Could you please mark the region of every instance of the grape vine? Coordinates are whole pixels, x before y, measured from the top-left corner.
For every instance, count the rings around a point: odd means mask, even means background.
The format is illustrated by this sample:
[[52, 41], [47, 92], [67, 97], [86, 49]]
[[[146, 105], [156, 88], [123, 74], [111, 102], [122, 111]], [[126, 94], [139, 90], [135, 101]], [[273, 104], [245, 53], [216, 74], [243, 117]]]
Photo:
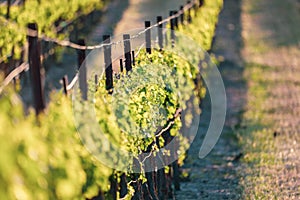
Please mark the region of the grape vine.
[[[114, 95], [108, 94], [105, 88], [105, 80], [101, 80], [94, 95], [95, 105], [96, 124], [91, 125], [91, 121], [95, 120], [94, 116], [85, 111], [91, 109], [87, 103], [78, 103], [79, 111], [72, 110], [71, 101], [60, 94], [53, 95], [52, 100], [44, 114], [40, 115], [37, 120], [31, 111], [28, 116], [24, 116], [22, 105], [17, 96], [10, 88], [6, 88], [0, 95], [0, 149], [1, 153], [0, 162], [0, 184], [4, 187], [0, 187], [0, 199], [90, 199], [98, 195], [100, 191], [108, 192], [112, 174], [120, 183], [120, 172], [113, 171], [91, 155], [82, 143], [91, 141], [92, 149], [101, 149], [101, 155], [115, 152], [110, 161], [116, 165], [125, 161], [134, 162], [121, 157], [122, 152], [112, 151], [117, 148], [131, 153], [137, 157], [142, 152], [148, 152], [157, 153], [159, 148], [166, 144], [165, 138], [157, 132], [172, 123], [169, 130], [171, 136], [179, 136], [179, 163], [182, 164], [184, 159], [184, 153], [188, 147], [186, 138], [179, 133], [180, 128], [191, 126], [191, 114], [187, 113], [183, 121], [174, 117], [179, 108], [186, 109], [190, 107], [199, 107], [199, 99], [205, 95], [205, 90], [197, 79], [199, 78], [198, 64], [205, 55], [201, 51], [191, 48], [186, 48], [186, 42], [179, 37], [176, 42], [177, 54], [167, 50], [162, 51], [154, 50], [151, 56], [142, 50], [136, 59], [136, 64], [131, 73], [121, 74], [120, 79], [114, 79]], [[34, 1], [26, 1], [27, 6], [11, 8], [11, 19], [16, 20], [19, 26], [25, 26], [29, 19], [29, 14], [35, 13], [37, 6], [45, 6], [47, 12], [35, 15], [42, 32], [50, 36], [55, 36], [53, 23], [61, 17], [65, 20], [73, 19], [75, 12], [89, 12], [97, 5], [101, 6], [98, 1], [78, 1], [72, 0], [72, 4], [65, 0], [55, 1], [50, 2], [42, 1], [39, 5]], [[222, 5], [222, 0], [206, 1], [191, 24], [179, 27], [180, 32], [191, 37], [206, 50], [210, 47], [217, 21], [217, 17]], [[18, 28], [3, 19], [4, 11], [0, 7], [0, 23], [1, 28], [0, 41], [2, 47], [2, 55], [10, 52], [13, 46], [24, 44], [26, 31]], [[135, 179], [127, 182], [128, 190], [127, 199], [133, 196], [134, 192], [132, 185]], [[107, 144], [94, 126], [99, 126], [106, 137], [113, 144]], [[82, 118], [75, 128], [72, 116], [73, 112]], [[77, 129], [90, 134], [88, 138], [81, 138], [77, 133]], [[70, 13], [59, 10], [56, 5], [67, 7]], [[138, 179], [145, 183], [145, 177], [143, 173]], [[50, 21], [45, 22], [48, 16], [52, 16]], [[127, 173], [127, 179], [133, 179]], [[191, 99], [193, 95], [200, 98]], [[23, 15], [17, 15], [19, 11]], [[165, 152], [166, 157], [170, 153]]]
[[[5, 56], [11, 54], [13, 50], [16, 59], [20, 58], [22, 49], [26, 41], [27, 27], [27, 23], [37, 23], [39, 28], [39, 34], [42, 33], [49, 37], [61, 39], [67, 36], [64, 34], [57, 34], [57, 28], [65, 26], [69, 20], [71, 21], [77, 18], [81, 15], [85, 15], [96, 9], [102, 9], [105, 1], [93, 0], [59, 0], [45, 1], [27, 0], [25, 5], [17, 5], [11, 6], [10, 15], [8, 22], [5, 18], [6, 14], [6, 5], [0, 5], [0, 26], [1, 30], [0, 35], [0, 58], [5, 58]], [[71, 25], [69, 32], [72, 28]]]

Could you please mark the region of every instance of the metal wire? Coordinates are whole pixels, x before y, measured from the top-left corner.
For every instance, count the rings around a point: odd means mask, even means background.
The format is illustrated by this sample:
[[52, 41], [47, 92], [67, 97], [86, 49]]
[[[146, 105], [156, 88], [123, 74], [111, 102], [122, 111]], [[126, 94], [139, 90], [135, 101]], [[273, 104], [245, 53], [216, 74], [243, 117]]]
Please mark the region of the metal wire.
[[38, 37], [38, 38], [48, 42], [52, 42], [57, 44], [61, 46], [68, 47], [79, 50], [90, 50], [102, 48], [106, 46], [110, 46], [120, 44], [125, 41], [128, 41], [133, 40], [139, 37], [146, 32], [158, 26], [166, 23], [173, 19], [177, 18], [187, 10], [191, 8], [196, 4], [196, 0], [192, 1], [191, 2], [191, 3], [185, 5], [182, 10], [178, 11], [175, 15], [170, 16], [167, 18], [157, 23], [130, 37], [130, 39], [126, 40], [119, 41], [102, 44], [98, 45], [88, 46], [81, 45], [71, 42], [67, 40], [60, 40], [53, 38], [48, 37], [44, 35], [38, 36], [38, 32], [36, 30], [28, 29], [27, 30], [28, 37], [29, 36], [34, 37]]
[[[27, 36], [36, 37], [40, 39], [48, 42], [52, 42], [64, 47], [68, 47], [79, 50], [90, 50], [102, 48], [105, 46], [109, 46], [119, 44], [123, 42], [125, 40], [121, 41], [118, 41], [104, 44], [89, 46], [85, 46], [81, 45], [71, 42], [68, 40], [61, 40], [54, 38], [47, 37], [47, 36], [42, 34], [41, 36], [38, 35], [38, 31], [27, 28]], [[182, 14], [187, 10], [191, 8], [196, 4], [196, 0], [194, 0], [184, 6], [182, 10], [178, 11], [175, 15], [170, 16], [167, 18], [147, 28], [140, 32], [135, 35], [131, 36], [130, 40], [132, 40], [139, 37], [147, 31], [152, 29], [169, 21], [180, 16]], [[11, 56], [11, 54], [1, 57], [0, 62], [2, 62], [7, 58]], [[70, 24], [71, 22], [67, 23]]]
[[67, 88], [66, 86], [67, 91], [70, 91], [75, 85], [78, 80], [78, 74], [76, 74], [70, 83], [71, 84], [68, 84]]
[[17, 76], [22, 72], [28, 68], [29, 66], [29, 64], [27, 63], [22, 63], [21, 65], [17, 67], [5, 78], [0, 87], [0, 94], [3, 91], [4, 87], [5, 87]]

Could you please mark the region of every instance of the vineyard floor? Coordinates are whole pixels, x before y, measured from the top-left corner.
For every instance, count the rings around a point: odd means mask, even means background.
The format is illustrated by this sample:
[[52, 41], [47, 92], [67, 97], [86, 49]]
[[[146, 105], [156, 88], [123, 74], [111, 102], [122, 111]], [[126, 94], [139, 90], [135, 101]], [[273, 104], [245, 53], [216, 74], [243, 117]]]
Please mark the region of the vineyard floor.
[[[298, 23], [300, 19], [299, 1], [293, 0], [284, 1], [276, 0], [271, 2], [255, 0], [225, 0], [224, 9], [220, 16], [214, 45], [212, 53], [225, 57], [219, 68], [223, 76], [228, 97], [228, 109], [227, 122], [222, 135], [214, 150], [203, 160], [197, 159], [197, 152], [201, 143], [201, 139], [196, 140], [192, 146], [188, 159], [188, 163], [184, 166], [184, 170], [190, 172], [190, 180], [182, 185], [182, 190], [177, 192], [176, 199], [300, 199], [300, 193], [300, 123], [299, 119], [300, 109], [300, 52], [299, 27]], [[205, 127], [205, 121], [210, 119], [208, 108], [204, 106], [202, 126]], [[209, 99], [205, 99], [205, 104], [209, 104]]]
[[243, 28], [242, 35], [244, 43], [242, 54], [246, 64], [245, 68], [248, 85], [247, 105], [247, 109], [244, 116], [244, 123], [247, 127], [242, 131], [253, 144], [248, 144], [243, 141], [245, 151], [244, 164], [248, 164], [244, 168], [244, 180], [240, 183], [245, 187], [244, 194], [250, 199], [300, 199], [300, 104], [300, 31], [299, 27], [300, 15], [300, 0], [291, 0], [283, 1], [277, 0], [271, 1], [247, 0], [243, 0], [242, 9], [241, 21]]
[[242, 189], [239, 185], [239, 175], [238, 170], [240, 166], [239, 159], [242, 155], [238, 147], [237, 138], [235, 134], [235, 128], [240, 125], [241, 115], [245, 105], [246, 85], [242, 75], [245, 68], [241, 67], [242, 61], [239, 54], [240, 44], [241, 44], [240, 37], [240, 5], [239, 1], [225, 0], [223, 10], [220, 15], [212, 51], [221, 61], [219, 68], [223, 78], [226, 90], [227, 100], [227, 113], [225, 125], [221, 136], [217, 144], [209, 155], [203, 159], [198, 158], [199, 150], [210, 121], [210, 97], [206, 96], [202, 105], [202, 114], [198, 134], [189, 150], [187, 160], [183, 167], [183, 171], [189, 173], [189, 181], [181, 183], [181, 190], [176, 192], [176, 199], [180, 200], [183, 199], [187, 200], [202, 199], [241, 199], [241, 195]]

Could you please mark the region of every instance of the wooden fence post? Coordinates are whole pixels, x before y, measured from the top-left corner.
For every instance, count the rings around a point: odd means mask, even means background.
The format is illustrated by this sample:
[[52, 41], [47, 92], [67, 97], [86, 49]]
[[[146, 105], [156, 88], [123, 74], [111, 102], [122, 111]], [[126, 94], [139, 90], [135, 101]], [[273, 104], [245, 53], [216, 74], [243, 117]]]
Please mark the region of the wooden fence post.
[[142, 198], [138, 200], [144, 199], [142, 200], [152, 200], [151, 195], [149, 191], [149, 189], [147, 183], [142, 183], [141, 186], [141, 194]]
[[6, 19], [9, 19], [10, 17], [10, 10], [11, 4], [11, 0], [7, 0], [7, 8], [6, 15]]
[[158, 200], [158, 198], [155, 192], [154, 178], [153, 175], [154, 177], [154, 172], [146, 172], [145, 175], [147, 180], [148, 190], [153, 200]]
[[169, 167], [169, 172], [167, 176], [167, 182], [168, 192], [167, 190], [168, 194], [168, 198], [172, 198], [173, 200], [173, 195], [172, 180], [172, 170], [171, 172], [172, 165], [168, 165]]
[[120, 59], [120, 71], [122, 74], [123, 70], [123, 59]]
[[164, 33], [165, 42], [165, 46], [168, 46], [169, 41], [167, 40], [169, 40], [168, 37], [167, 32]]
[[199, 0], [199, 7], [202, 7], [204, 4], [204, 0]]
[[[163, 24], [159, 24], [161, 25], [158, 25], [158, 42], [160, 50], [162, 50], [163, 46]], [[162, 16], [157, 16], [157, 23], [160, 23], [162, 20]]]
[[[187, 19], [188, 23], [191, 23], [192, 22], [191, 13], [191, 9], [190, 7], [187, 11], [188, 11], [187, 15], [188, 13]], [[192, 1], [187, 1], [187, 4], [190, 4], [191, 2]]]
[[129, 34], [125, 34], [123, 35], [124, 49], [125, 64], [126, 72], [127, 72], [131, 71], [132, 67], [131, 55], [131, 51], [130, 36]]
[[172, 164], [173, 170], [173, 177], [174, 189], [178, 191], [179, 189], [180, 191], [180, 182], [179, 175], [180, 177], [179, 172], [179, 167], [177, 159], [176, 162], [175, 160]]
[[139, 174], [135, 173], [130, 175], [133, 177], [130, 179], [135, 180], [137, 181], [132, 182], [131, 185], [134, 189], [135, 190], [134, 192], [134, 196], [133, 194], [132, 200], [140, 200], [144, 197], [142, 197], [143, 195], [141, 180], [138, 180], [139, 176]]
[[[166, 179], [165, 168], [162, 168], [157, 170], [157, 189], [158, 197], [160, 200], [168, 198], [167, 197], [167, 184]], [[160, 150], [161, 146], [162, 147], [159, 142], [159, 138], [156, 138], [156, 144]], [[164, 163], [162, 159], [160, 159], [162, 165]]]
[[97, 91], [98, 84], [99, 82], [98, 75], [96, 73], [94, 78], [95, 86], [95, 91]]
[[[175, 34], [174, 30], [175, 26], [175, 22], [174, 17], [173, 20], [172, 18], [170, 22], [171, 32], [171, 41], [172, 47], [174, 47], [175, 41]], [[173, 15], [173, 11], [170, 11], [169, 14], [171, 18]]]
[[151, 26], [151, 22], [149, 21], [145, 21], [145, 29], [147, 29], [145, 34], [146, 48], [147, 53], [151, 54], [151, 31], [149, 27]]
[[109, 179], [110, 181], [110, 188], [109, 192], [111, 196], [111, 199], [116, 200], [117, 200], [117, 191], [118, 185], [116, 175], [114, 172], [110, 177]]
[[194, 10], [194, 16], [196, 17], [197, 16], [197, 12], [199, 7], [196, 2], [195, 0], [193, 8]]
[[[28, 49], [29, 47], [28, 54], [28, 59], [30, 68], [31, 82], [32, 86], [33, 98], [36, 115], [37, 115], [41, 112], [42, 112], [45, 107], [45, 103], [44, 99], [42, 86], [41, 81], [41, 76], [40, 71], [41, 67], [40, 54], [40, 49], [38, 46], [38, 35], [34, 36], [28, 36], [28, 42], [29, 44]], [[31, 23], [27, 25], [29, 29], [37, 31], [38, 29], [37, 24], [35, 23]]]
[[[179, 168], [178, 159], [176, 160], [172, 163], [173, 175], [173, 182], [174, 188], [176, 191], [180, 190], [180, 177], [179, 179], [180, 175]], [[173, 142], [172, 147], [171, 147], [173, 152], [173, 156], [174, 158], [178, 158], [178, 153], [177, 153], [179, 145], [180, 147], [180, 142], [178, 138], [177, 137], [173, 137]]]
[[180, 8], [180, 12], [181, 10], [182, 12], [180, 16], [180, 22], [183, 26], [184, 22], [184, 8], [181, 4]]
[[159, 169], [157, 173], [157, 177], [158, 181], [157, 179], [158, 185], [157, 184], [158, 195], [159, 199], [165, 199], [167, 195], [166, 179], [165, 174], [165, 169], [163, 168], [161, 169]]
[[126, 174], [124, 173], [122, 173], [120, 179], [120, 198], [124, 198], [128, 192], [127, 185]]
[[130, 52], [132, 53], [132, 65], [135, 66], [135, 51]]
[[66, 74], [62, 79], [63, 83], [63, 90], [65, 95], [68, 96], [68, 92], [67, 88], [68, 84], [68, 78]]
[[[175, 17], [174, 20], [174, 25], [175, 29], [178, 29], [178, 17]], [[178, 11], [174, 10], [173, 13], [173, 15], [177, 15]]]
[[[85, 62], [84, 62], [86, 54], [85, 50], [78, 50], [77, 53], [78, 57], [78, 61], [79, 79], [79, 89], [80, 87], [81, 96], [83, 100], [87, 100], [87, 71]], [[79, 39], [78, 42], [79, 45], [84, 46], [85, 46], [85, 40], [83, 39]]]
[[[111, 90], [113, 87], [113, 73], [112, 66], [111, 49], [111, 45], [105, 45], [104, 48], [104, 58], [105, 66], [106, 84], [106, 90]], [[103, 39], [104, 44], [111, 44], [109, 43], [111, 42], [110, 35], [105, 35], [104, 34]]]

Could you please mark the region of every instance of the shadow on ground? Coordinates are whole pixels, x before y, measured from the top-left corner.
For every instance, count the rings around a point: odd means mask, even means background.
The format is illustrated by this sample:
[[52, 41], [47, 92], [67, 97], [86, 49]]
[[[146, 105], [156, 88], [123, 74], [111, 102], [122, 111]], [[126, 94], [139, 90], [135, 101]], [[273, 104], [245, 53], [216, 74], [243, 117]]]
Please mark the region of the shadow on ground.
[[211, 51], [220, 61], [219, 69], [223, 79], [225, 86], [227, 98], [227, 112], [225, 125], [221, 136], [218, 142], [210, 154], [203, 159], [198, 158], [198, 154], [210, 122], [211, 112], [210, 97], [208, 93], [201, 105], [202, 111], [198, 133], [188, 152], [186, 163], [183, 167], [183, 174], [189, 174], [188, 178], [181, 186], [181, 191], [176, 191], [176, 199], [184, 199], [188, 200], [203, 199], [241, 199], [243, 188], [239, 185], [240, 177], [238, 170], [240, 166], [239, 160], [243, 155], [240, 150], [238, 144], [238, 138], [235, 131], [240, 125], [242, 115], [244, 111], [246, 103], [247, 86], [243, 76], [244, 72], [243, 61], [240, 55], [241, 41], [241, 27], [240, 23], [241, 1], [225, 0], [224, 4], [224, 8], [220, 15], [212, 50]]

